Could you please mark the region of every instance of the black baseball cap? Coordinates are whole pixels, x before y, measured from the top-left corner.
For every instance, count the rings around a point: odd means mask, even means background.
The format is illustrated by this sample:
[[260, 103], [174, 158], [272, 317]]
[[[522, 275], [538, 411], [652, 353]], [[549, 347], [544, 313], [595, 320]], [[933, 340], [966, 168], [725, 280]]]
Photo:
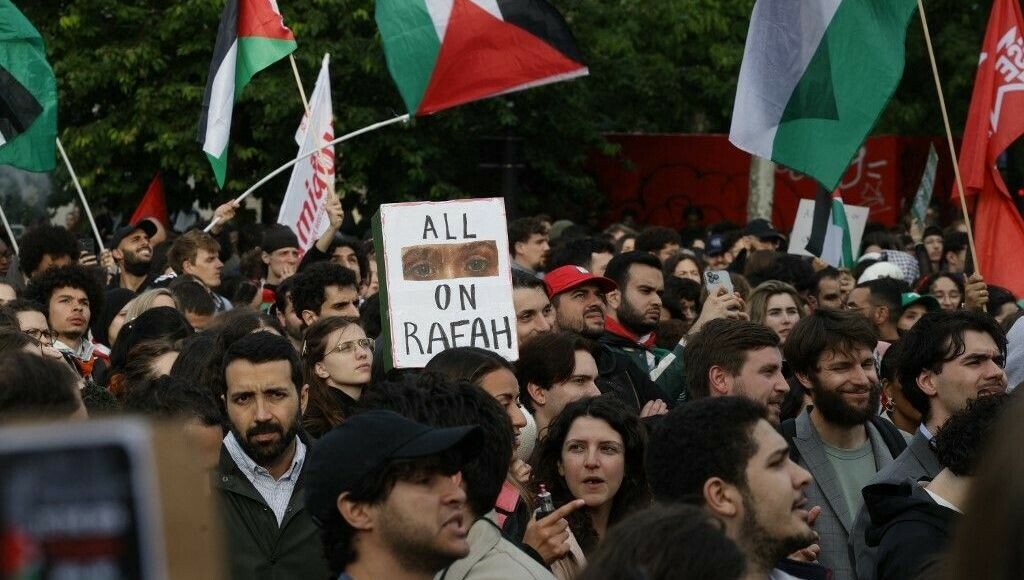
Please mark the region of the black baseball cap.
[[151, 221], [147, 219], [142, 219], [136, 223], [124, 226], [115, 231], [111, 241], [111, 248], [117, 248], [123, 239], [138, 230], [142, 230], [150, 238], [154, 236], [157, 232], [157, 226]]
[[778, 232], [768, 220], [761, 218], [757, 218], [748, 223], [744, 233], [747, 235], [752, 235], [763, 241], [767, 240], [776, 239], [781, 241], [785, 241], [785, 236]]
[[469, 426], [438, 429], [410, 420], [392, 411], [374, 410], [353, 416], [327, 433], [313, 446], [304, 471], [306, 500], [306, 507], [313, 519], [320, 525], [333, 519], [337, 513], [337, 499], [340, 494], [354, 489], [357, 484], [386, 466], [389, 462], [399, 459], [413, 459], [434, 456], [451, 450], [458, 452], [459, 466], [480, 454], [483, 448], [483, 432], [478, 426]]

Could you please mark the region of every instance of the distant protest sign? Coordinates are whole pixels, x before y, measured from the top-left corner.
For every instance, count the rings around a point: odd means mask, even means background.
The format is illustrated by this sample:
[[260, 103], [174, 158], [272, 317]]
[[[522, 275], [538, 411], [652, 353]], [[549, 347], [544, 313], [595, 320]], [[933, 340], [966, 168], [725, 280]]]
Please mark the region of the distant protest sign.
[[[788, 253], [807, 256], [812, 256], [805, 248], [810, 238], [814, 219], [814, 211], [815, 199], [801, 199], [797, 212], [789, 242]], [[870, 211], [869, 207], [845, 205], [844, 208], [850, 232], [851, 244], [856, 259]], [[826, 239], [825, 252], [820, 258], [830, 265], [837, 266], [840, 262], [839, 250], [842, 233], [837, 227], [830, 226]]]
[[453, 347], [472, 346], [494, 351], [509, 360], [516, 360], [518, 355], [504, 199], [491, 198], [436, 202], [419, 202], [382, 205], [373, 223], [379, 276], [385, 350], [383, 354], [386, 368], [421, 368], [439, 352]]

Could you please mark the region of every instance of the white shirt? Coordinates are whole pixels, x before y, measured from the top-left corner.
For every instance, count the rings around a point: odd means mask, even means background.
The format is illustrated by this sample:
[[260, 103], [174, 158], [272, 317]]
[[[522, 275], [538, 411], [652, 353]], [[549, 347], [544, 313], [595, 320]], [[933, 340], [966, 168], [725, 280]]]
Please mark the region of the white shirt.
[[266, 468], [258, 465], [251, 459], [241, 447], [233, 433], [229, 432], [224, 438], [223, 443], [237, 466], [252, 484], [273, 511], [280, 527], [286, 513], [293, 492], [301, 471], [306, 452], [306, 447], [298, 437], [295, 438], [296, 447], [292, 465], [279, 479], [275, 479]]

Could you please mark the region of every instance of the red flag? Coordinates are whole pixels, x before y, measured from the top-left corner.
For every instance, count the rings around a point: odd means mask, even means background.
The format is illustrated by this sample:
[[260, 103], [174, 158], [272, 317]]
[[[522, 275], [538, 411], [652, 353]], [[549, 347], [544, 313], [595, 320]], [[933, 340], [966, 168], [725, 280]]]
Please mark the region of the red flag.
[[165, 228], [169, 227], [169, 221], [166, 206], [161, 174], [158, 172], [153, 178], [145, 195], [128, 223], [134, 224], [143, 219], [150, 218], [154, 218], [160, 222]]
[[[1005, 286], [1019, 296], [1024, 295], [1024, 240], [1024, 224], [996, 167], [996, 158], [1024, 132], [1024, 22], [1018, 0], [996, 0], [993, 6], [983, 46], [963, 140], [959, 163], [967, 196], [978, 196], [975, 213], [974, 228], [980, 270], [988, 283]], [[954, 188], [953, 200], [958, 196]]]

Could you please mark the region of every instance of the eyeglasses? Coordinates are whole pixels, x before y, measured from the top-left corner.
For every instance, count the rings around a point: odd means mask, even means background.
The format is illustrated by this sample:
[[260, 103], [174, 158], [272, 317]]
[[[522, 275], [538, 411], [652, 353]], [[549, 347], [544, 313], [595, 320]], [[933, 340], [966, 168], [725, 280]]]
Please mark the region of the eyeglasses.
[[55, 331], [39, 329], [33, 329], [35, 328], [22, 331], [42, 346], [52, 346], [57, 337], [57, 333]]
[[375, 343], [374, 339], [368, 338], [363, 338], [359, 339], [340, 342], [336, 347], [325, 353], [324, 358], [335, 352], [338, 352], [345, 355], [349, 355], [355, 353], [357, 347], [367, 350], [371, 355], [374, 351]]

